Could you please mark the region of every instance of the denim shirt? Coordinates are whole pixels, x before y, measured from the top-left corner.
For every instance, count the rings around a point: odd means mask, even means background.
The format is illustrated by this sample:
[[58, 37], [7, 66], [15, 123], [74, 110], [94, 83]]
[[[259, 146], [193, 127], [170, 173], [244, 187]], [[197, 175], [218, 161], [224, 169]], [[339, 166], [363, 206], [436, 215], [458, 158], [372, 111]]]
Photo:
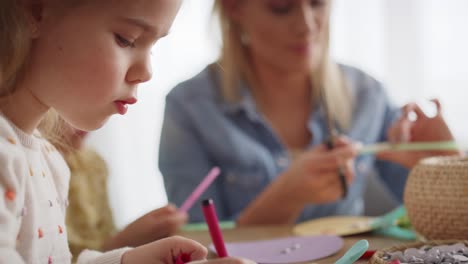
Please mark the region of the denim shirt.
[[[159, 167], [164, 179], [168, 200], [180, 206], [212, 167], [219, 166], [222, 173], [199, 199], [213, 198], [218, 216], [221, 220], [235, 220], [242, 210], [289, 166], [291, 161], [287, 150], [266, 120], [258, 110], [246, 84], [241, 84], [242, 99], [235, 103], [229, 103], [223, 100], [218, 80], [219, 74], [208, 67], [195, 77], [176, 86], [166, 97], [166, 105], [159, 154]], [[385, 141], [387, 129], [399, 115], [399, 109], [391, 104], [381, 84], [361, 71], [352, 67], [339, 65], [348, 81], [354, 101], [351, 127], [344, 133], [353, 140], [368, 144]], [[375, 160], [374, 155], [358, 156], [355, 163], [356, 175], [346, 198], [333, 203], [306, 206], [297, 221], [302, 221], [325, 216], [338, 215], [359, 215], [363, 213], [363, 196], [366, 179], [370, 173], [377, 172], [397, 200], [401, 200], [408, 171], [397, 165]], [[321, 106], [311, 110], [307, 126], [313, 136], [308, 148], [319, 145], [327, 138], [325, 118]], [[198, 202], [189, 212], [191, 222], [204, 221], [201, 207]], [[288, 198], [284, 196], [285, 204]]]

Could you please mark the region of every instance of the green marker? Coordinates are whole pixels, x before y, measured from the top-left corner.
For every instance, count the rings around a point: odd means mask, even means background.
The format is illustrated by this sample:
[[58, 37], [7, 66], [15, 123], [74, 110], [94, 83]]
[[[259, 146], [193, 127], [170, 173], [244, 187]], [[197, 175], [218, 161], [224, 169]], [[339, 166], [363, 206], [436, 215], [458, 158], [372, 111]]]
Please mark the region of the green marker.
[[[202, 222], [198, 223], [192, 223], [184, 225], [181, 230], [184, 231], [207, 231], [208, 229], [206, 223]], [[221, 229], [231, 229], [235, 227], [235, 222], [233, 221], [220, 221], [219, 224]]]
[[459, 151], [460, 149], [455, 141], [437, 141], [433, 142], [424, 142], [402, 143], [393, 144], [391, 143], [381, 143], [366, 145], [359, 150], [359, 155], [376, 154], [385, 151]]

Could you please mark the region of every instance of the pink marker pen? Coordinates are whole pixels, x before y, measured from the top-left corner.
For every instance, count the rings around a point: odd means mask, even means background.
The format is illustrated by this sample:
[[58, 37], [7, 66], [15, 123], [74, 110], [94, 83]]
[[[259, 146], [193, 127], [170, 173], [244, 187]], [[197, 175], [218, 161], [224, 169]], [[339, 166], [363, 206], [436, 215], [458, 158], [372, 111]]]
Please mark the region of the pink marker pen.
[[197, 200], [220, 174], [220, 170], [219, 167], [213, 167], [209, 172], [202, 181], [189, 196], [179, 209], [182, 212], [188, 212], [192, 206]]
[[209, 229], [209, 232], [213, 243], [217, 253], [220, 258], [228, 256], [227, 252], [219, 225], [217, 215], [215, 210], [214, 203], [212, 199], [206, 199], [208, 200], [203, 200], [202, 204], [204, 217]]

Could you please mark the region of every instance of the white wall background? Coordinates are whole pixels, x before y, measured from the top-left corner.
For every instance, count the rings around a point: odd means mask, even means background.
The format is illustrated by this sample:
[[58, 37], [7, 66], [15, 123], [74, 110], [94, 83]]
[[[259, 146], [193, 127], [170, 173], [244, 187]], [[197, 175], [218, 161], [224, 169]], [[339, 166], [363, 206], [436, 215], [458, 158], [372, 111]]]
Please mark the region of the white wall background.
[[[397, 103], [402, 104], [410, 101], [439, 97], [443, 103], [445, 115], [459, 141], [468, 146], [468, 107], [466, 103], [468, 96], [468, 50], [468, 31], [466, 27], [468, 23], [468, 0], [335, 0], [332, 18], [332, 54], [339, 61], [362, 68], [384, 82], [390, 95]], [[165, 95], [176, 84], [192, 76], [216, 59], [218, 52], [217, 36], [212, 24], [211, 11], [213, 0], [184, 0], [182, 8], [168, 37], [157, 44], [153, 55], [154, 79], [139, 89], [139, 103], [131, 108], [125, 117], [114, 117], [104, 128], [90, 135], [88, 143], [97, 149], [107, 161], [110, 168], [109, 193], [117, 226], [122, 227], [142, 214], [168, 203], [160, 174], [157, 168], [157, 152], [163, 112]]]

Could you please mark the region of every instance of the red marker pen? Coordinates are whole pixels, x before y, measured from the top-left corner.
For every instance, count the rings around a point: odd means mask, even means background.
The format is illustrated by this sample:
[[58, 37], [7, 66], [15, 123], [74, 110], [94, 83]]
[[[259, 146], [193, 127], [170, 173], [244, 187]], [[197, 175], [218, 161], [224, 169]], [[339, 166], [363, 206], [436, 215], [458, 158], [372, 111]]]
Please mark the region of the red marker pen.
[[228, 256], [223, 239], [221, 231], [219, 225], [217, 215], [215, 210], [214, 203], [212, 199], [206, 199], [208, 200], [203, 200], [202, 204], [204, 217], [209, 229], [209, 232], [213, 243], [217, 253], [220, 258]]
[[177, 264], [184, 264], [190, 262], [191, 260], [190, 254], [185, 253], [181, 253], [181, 254], [177, 256], [178, 257], [174, 259], [174, 263]]
[[360, 260], [369, 259], [374, 255], [376, 251], [374, 250], [366, 250], [368, 251], [364, 251], [366, 252], [359, 258]]

